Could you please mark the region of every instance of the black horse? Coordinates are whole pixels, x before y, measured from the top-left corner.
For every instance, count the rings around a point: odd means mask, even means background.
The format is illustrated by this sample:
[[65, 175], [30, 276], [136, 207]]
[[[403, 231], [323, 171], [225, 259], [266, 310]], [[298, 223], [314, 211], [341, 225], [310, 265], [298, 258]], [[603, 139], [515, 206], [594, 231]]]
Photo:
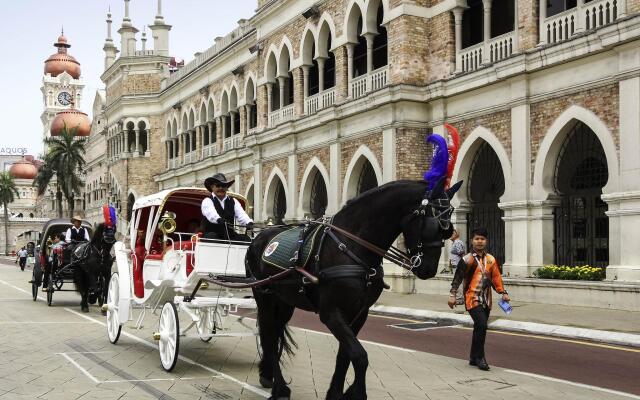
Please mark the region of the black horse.
[[[260, 288], [253, 288], [258, 310], [258, 326], [262, 350], [262, 357], [259, 370], [261, 385], [272, 388], [272, 399], [289, 399], [291, 392], [282, 376], [280, 361], [283, 352], [291, 354], [295, 344], [289, 334], [287, 324], [296, 308], [315, 311], [340, 343], [336, 361], [336, 366], [326, 399], [366, 399], [365, 375], [368, 364], [367, 352], [356, 337], [366, 320], [369, 308], [376, 302], [384, 287], [381, 268], [382, 255], [372, 251], [338, 230], [332, 229], [327, 233], [316, 251], [314, 270], [320, 279], [318, 285], [303, 285], [300, 279], [276, 282]], [[427, 190], [427, 183], [420, 181], [398, 181], [389, 183], [364, 193], [350, 201], [334, 216], [331, 224], [387, 251], [402, 232], [408, 254], [411, 258], [411, 270], [420, 280], [435, 277], [443, 243], [452, 234], [450, 200], [460, 186], [461, 182], [445, 192], [443, 179], [431, 190]], [[279, 271], [260, 259], [270, 239], [288, 227], [275, 227], [261, 232], [253, 241], [248, 250], [246, 260], [248, 272], [258, 279], [263, 279]], [[343, 393], [345, 377], [350, 363], [354, 366], [355, 377], [353, 384]]]
[[108, 272], [104, 271], [110, 270], [112, 262], [111, 249], [115, 241], [115, 230], [101, 223], [96, 228], [93, 236], [90, 242], [79, 244], [74, 250], [72, 254], [72, 261], [75, 265], [73, 269], [74, 273], [74, 282], [76, 289], [81, 294], [81, 309], [84, 313], [89, 311], [89, 303], [94, 304], [99, 298], [102, 304], [107, 288], [108, 282]]

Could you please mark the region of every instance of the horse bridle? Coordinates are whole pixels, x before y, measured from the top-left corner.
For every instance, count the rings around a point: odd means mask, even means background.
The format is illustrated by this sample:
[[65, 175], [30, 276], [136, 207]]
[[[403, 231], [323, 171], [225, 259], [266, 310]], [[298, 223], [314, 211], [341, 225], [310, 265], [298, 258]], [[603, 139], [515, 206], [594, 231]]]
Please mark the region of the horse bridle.
[[[422, 233], [426, 219], [436, 219], [441, 233], [447, 230], [451, 227], [451, 215], [454, 209], [451, 205], [449, 199], [446, 200], [446, 204], [442, 204], [445, 200], [441, 198], [429, 200], [430, 192], [427, 191], [420, 205], [413, 211], [413, 215], [418, 216], [418, 232]], [[413, 270], [422, 264], [422, 259], [423, 255], [422, 249], [426, 247], [442, 247], [444, 242], [443, 237], [437, 242], [424, 243], [422, 234], [420, 234], [420, 238], [414, 248], [407, 248], [407, 254], [409, 254], [411, 266], [409, 270]]]

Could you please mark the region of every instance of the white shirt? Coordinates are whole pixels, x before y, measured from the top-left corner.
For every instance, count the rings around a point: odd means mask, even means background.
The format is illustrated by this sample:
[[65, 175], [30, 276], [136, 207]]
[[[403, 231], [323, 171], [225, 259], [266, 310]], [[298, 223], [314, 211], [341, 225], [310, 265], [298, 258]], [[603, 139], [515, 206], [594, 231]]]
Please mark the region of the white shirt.
[[[220, 216], [217, 212], [215, 207], [212, 201], [219, 201], [220, 206], [224, 209], [225, 202], [228, 197], [229, 196], [225, 196], [222, 200], [217, 199], [217, 198], [213, 193], [210, 197], [204, 199], [201, 205], [201, 210], [202, 214], [206, 219], [212, 223], [216, 223]], [[240, 225], [245, 225], [253, 221], [247, 214], [244, 210], [241, 205], [236, 199], [232, 199], [234, 202], [234, 213], [236, 219]]]
[[[70, 243], [71, 241], [72, 229], [77, 232], [81, 229], [74, 227], [76, 226], [73, 226], [67, 229], [65, 237], [65, 242]], [[87, 229], [85, 227], [84, 232], [85, 240], [87, 241], [91, 241], [90, 240]]]
[[17, 257], [23, 258], [27, 257], [27, 252], [28, 251], [20, 249], [22, 250], [19, 250], [17, 254], [19, 256]]

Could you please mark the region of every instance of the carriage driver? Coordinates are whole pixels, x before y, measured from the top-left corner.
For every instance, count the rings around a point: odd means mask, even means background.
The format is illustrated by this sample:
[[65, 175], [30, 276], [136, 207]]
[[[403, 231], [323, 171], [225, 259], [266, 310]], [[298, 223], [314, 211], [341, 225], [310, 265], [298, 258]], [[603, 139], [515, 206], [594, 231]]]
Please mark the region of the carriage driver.
[[236, 233], [233, 229], [234, 218], [241, 225], [246, 226], [247, 230], [253, 230], [253, 221], [247, 214], [237, 200], [231, 197], [227, 196], [227, 190], [234, 182], [234, 180], [228, 181], [223, 173], [218, 173], [205, 180], [204, 185], [211, 193], [211, 196], [204, 199], [201, 206], [201, 210], [203, 217], [204, 238], [213, 239], [221, 239], [239, 241], [250, 241], [249, 236]]
[[65, 236], [65, 242], [70, 243], [73, 241], [77, 242], [90, 241], [89, 233], [88, 233], [87, 229], [81, 226], [82, 220], [80, 216], [74, 216], [70, 219], [73, 226], [67, 229]]

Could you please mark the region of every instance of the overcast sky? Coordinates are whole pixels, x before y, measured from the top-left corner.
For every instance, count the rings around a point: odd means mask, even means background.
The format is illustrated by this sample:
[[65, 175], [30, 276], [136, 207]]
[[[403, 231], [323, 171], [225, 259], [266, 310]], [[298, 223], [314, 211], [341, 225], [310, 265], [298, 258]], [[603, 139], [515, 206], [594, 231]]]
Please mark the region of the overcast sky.
[[[85, 85], [82, 108], [89, 116], [96, 89], [104, 87], [99, 77], [103, 71], [104, 55], [102, 49], [106, 35], [106, 13], [110, 6], [112, 12], [114, 43], [120, 48], [120, 39], [117, 33], [124, 14], [124, 0], [19, 0], [21, 1], [0, 1], [0, 13], [2, 20], [0, 35], [5, 60], [0, 63], [0, 87], [3, 93], [0, 110], [0, 147], [27, 147], [29, 155], [42, 153], [42, 135], [43, 129], [40, 119], [43, 108], [41, 89], [43, 75], [44, 61], [57, 50], [53, 45], [59, 35], [62, 26], [71, 46], [68, 52], [80, 62]], [[194, 52], [203, 51], [212, 45], [215, 37], [225, 35], [235, 28], [239, 19], [252, 17], [257, 6], [257, 0], [162, 0], [162, 10], [166, 23], [173, 26], [170, 35], [170, 54], [186, 61], [192, 60]], [[130, 16], [134, 25], [140, 30], [146, 25], [151, 25], [156, 14], [157, 0], [130, 0]], [[153, 49], [153, 41], [147, 28], [147, 49]]]

